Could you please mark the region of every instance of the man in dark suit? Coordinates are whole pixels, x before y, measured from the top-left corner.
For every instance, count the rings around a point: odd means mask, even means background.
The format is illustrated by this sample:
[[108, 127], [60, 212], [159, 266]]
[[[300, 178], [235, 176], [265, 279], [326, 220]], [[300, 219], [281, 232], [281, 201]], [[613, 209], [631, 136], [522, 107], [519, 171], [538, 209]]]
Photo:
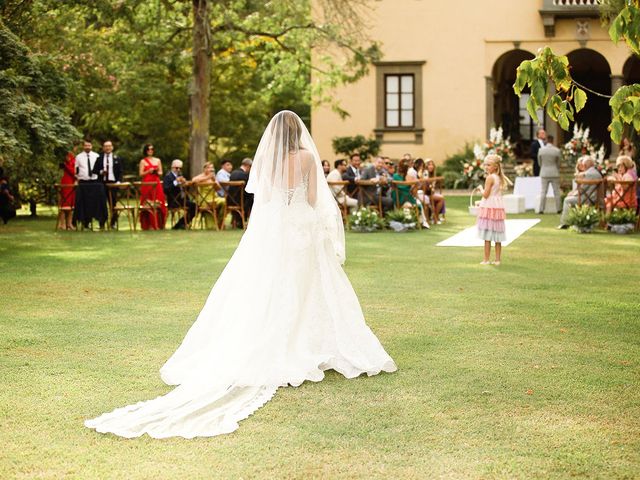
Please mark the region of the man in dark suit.
[[112, 141], [106, 140], [102, 146], [102, 152], [98, 157], [91, 172], [99, 176], [97, 178], [105, 184], [105, 191], [109, 205], [109, 209], [112, 213], [110, 226], [113, 230], [117, 224], [118, 216], [114, 209], [117, 199], [117, 191], [112, 189], [110, 195], [108, 185], [122, 182], [123, 170], [123, 162], [121, 158], [113, 152], [114, 149]]
[[538, 162], [538, 153], [541, 147], [545, 146], [546, 140], [546, 133], [544, 129], [541, 128], [537, 130], [536, 137], [537, 138], [532, 141], [530, 149], [530, 157], [533, 161], [533, 166], [534, 176], [539, 176], [540, 172], [540, 166]]
[[[252, 158], [246, 158], [242, 160], [240, 168], [232, 171], [230, 177], [230, 181], [245, 181], [244, 200], [244, 210], [245, 222], [249, 219], [250, 214], [253, 203], [253, 193], [246, 193], [246, 185], [249, 179], [249, 174], [252, 164]], [[240, 187], [231, 186], [229, 189], [228, 194], [235, 205], [240, 205]], [[234, 218], [236, 225], [242, 225], [240, 217], [234, 211]]]
[[347, 181], [350, 183], [347, 187], [347, 195], [355, 199], [357, 188], [356, 181], [360, 179], [361, 171], [360, 173], [361, 160], [361, 156], [357, 153], [352, 153], [350, 156], [350, 162], [346, 170], [342, 176], [343, 181]]
[[186, 181], [181, 171], [183, 164], [182, 160], [176, 159], [172, 161], [170, 171], [163, 177], [163, 188], [169, 209], [183, 209], [186, 207], [184, 214], [173, 227], [173, 229], [185, 229], [186, 225], [190, 223], [191, 219], [195, 216], [195, 211], [196, 207], [194, 203], [189, 200], [184, 192], [183, 185]]

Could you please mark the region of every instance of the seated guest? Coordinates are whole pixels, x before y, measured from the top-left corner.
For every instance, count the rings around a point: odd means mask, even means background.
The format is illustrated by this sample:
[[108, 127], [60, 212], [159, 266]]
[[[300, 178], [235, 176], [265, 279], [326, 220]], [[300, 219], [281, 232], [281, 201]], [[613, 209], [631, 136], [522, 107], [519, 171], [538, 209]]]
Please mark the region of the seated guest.
[[[402, 208], [416, 206], [418, 207], [420, 220], [424, 228], [430, 228], [425, 215], [422, 203], [417, 200], [413, 195], [411, 185], [396, 185], [396, 188], [392, 194], [394, 205], [398, 205]], [[398, 181], [413, 181], [408, 177], [409, 165], [406, 159], [402, 159], [398, 165], [398, 171], [393, 176], [393, 180]]]
[[[431, 184], [427, 184], [429, 189], [424, 192], [428, 195], [431, 194], [437, 212], [439, 217], [439, 223], [445, 220], [446, 209], [445, 200], [443, 195], [439, 193], [431, 193], [432, 188], [433, 188]], [[424, 178], [433, 178], [437, 176], [436, 170], [436, 166], [435, 162], [431, 159], [427, 159], [425, 162]]]
[[[637, 206], [637, 193], [634, 185], [625, 185], [614, 182], [614, 187], [611, 193], [605, 198], [606, 212], [608, 214], [615, 208], [631, 208], [635, 210]], [[606, 179], [612, 182], [621, 181], [634, 181], [635, 179], [631, 173], [634, 163], [630, 156], [622, 155], [617, 158], [616, 163], [617, 172]]]
[[356, 196], [357, 190], [357, 186], [355, 182], [360, 179], [360, 170], [362, 161], [360, 155], [357, 153], [352, 153], [350, 156], [350, 162], [346, 170], [343, 174], [342, 179], [344, 181], [348, 181], [349, 185], [347, 188], [347, 195], [353, 198], [357, 197]]
[[[230, 181], [245, 181], [244, 198], [244, 212], [245, 222], [249, 219], [250, 214], [253, 203], [253, 194], [246, 192], [246, 185], [248, 182], [249, 174], [252, 164], [252, 158], [244, 158], [239, 169], [233, 170], [230, 176]], [[233, 205], [240, 205], [240, 188], [233, 186], [229, 188], [229, 196], [233, 201]], [[242, 227], [242, 223], [240, 217], [233, 211], [234, 223], [237, 226]]]
[[[340, 205], [344, 205], [346, 201], [346, 206], [351, 210], [357, 209], [357, 200], [349, 196], [345, 193], [345, 189], [341, 186], [335, 186], [329, 185], [337, 201]], [[327, 176], [327, 182], [338, 182], [342, 181], [342, 177], [347, 168], [346, 160], [342, 159], [339, 159], [334, 162], [334, 169]]]
[[331, 170], [329, 161], [327, 160], [322, 160], [322, 165], [324, 176], [327, 177]]
[[378, 186], [359, 186], [367, 191], [367, 195], [362, 195], [365, 206], [371, 204], [377, 196], [381, 196], [381, 205], [384, 212], [393, 208], [393, 200], [387, 194], [390, 188], [391, 180], [385, 167], [384, 159], [381, 157], [376, 157], [372, 165], [361, 172], [360, 180], [366, 180], [375, 182]]
[[188, 199], [184, 191], [183, 185], [187, 182], [181, 171], [183, 164], [182, 160], [176, 159], [172, 161], [170, 170], [165, 176], [163, 180], [163, 188], [169, 209], [177, 209], [186, 207], [185, 213], [174, 226], [173, 229], [183, 229], [188, 225], [195, 214], [195, 204]]
[[[223, 182], [227, 182], [230, 180], [230, 176], [233, 169], [232, 161], [228, 160], [223, 160], [221, 164], [220, 163], [220, 168], [216, 175], [216, 181], [219, 183]], [[222, 187], [217, 193], [219, 197], [225, 197], [225, 192]]]
[[5, 177], [0, 177], [0, 218], [2, 218], [4, 224], [7, 224], [10, 219], [16, 217], [16, 210], [14, 204], [14, 198], [10, 191], [8, 181], [8, 177], [4, 176]]
[[[561, 229], [568, 229], [568, 216], [571, 208], [577, 205], [579, 199], [583, 204], [594, 205], [598, 202], [598, 185], [578, 185], [574, 195], [569, 195], [564, 199], [560, 225], [556, 228]], [[583, 165], [584, 171], [578, 178], [586, 180], [602, 180], [601, 174], [595, 167], [595, 160], [590, 156], [583, 156], [580, 161]]]
[[[203, 172], [192, 178], [192, 182], [199, 191], [197, 198], [197, 206], [201, 208], [215, 208], [218, 218], [220, 227], [224, 221], [223, 215], [225, 204], [225, 199], [218, 196], [217, 192], [222, 188], [216, 179], [214, 165], [210, 162], [206, 162], [203, 166]], [[206, 229], [212, 229], [216, 226], [212, 214], [204, 215]], [[214, 187], [212, 188], [203, 188], [205, 187]]]

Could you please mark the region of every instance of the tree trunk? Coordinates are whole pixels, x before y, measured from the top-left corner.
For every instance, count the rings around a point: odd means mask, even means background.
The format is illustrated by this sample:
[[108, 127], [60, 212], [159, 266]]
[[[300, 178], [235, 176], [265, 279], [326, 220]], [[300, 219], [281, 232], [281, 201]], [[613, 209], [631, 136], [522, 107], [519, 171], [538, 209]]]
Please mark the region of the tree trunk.
[[209, 87], [211, 66], [208, 4], [209, 0], [192, 0], [194, 21], [193, 36], [193, 72], [190, 96], [190, 143], [189, 158], [190, 172], [191, 176], [201, 173], [204, 163], [208, 160], [210, 115], [209, 110]]

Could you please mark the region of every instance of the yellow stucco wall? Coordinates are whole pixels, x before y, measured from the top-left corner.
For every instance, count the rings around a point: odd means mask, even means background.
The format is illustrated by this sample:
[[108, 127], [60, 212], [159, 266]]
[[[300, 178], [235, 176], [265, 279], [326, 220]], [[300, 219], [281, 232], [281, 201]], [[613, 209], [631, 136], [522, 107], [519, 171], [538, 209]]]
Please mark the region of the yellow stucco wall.
[[[519, 48], [534, 53], [541, 47], [549, 44], [557, 54], [566, 54], [582, 46], [576, 38], [576, 19], [557, 19], [555, 37], [545, 38], [542, 19], [538, 11], [543, 5], [543, 0], [378, 0], [372, 2], [370, 37], [382, 43], [383, 61], [425, 61], [422, 71], [424, 144], [382, 144], [382, 153], [396, 159], [407, 151], [416, 156], [430, 157], [439, 162], [462, 146], [464, 142], [484, 138], [487, 127], [486, 88], [485, 76], [490, 76], [495, 62], [501, 55], [519, 44]], [[335, 155], [330, 144], [333, 137], [359, 134], [372, 135], [375, 127], [376, 109], [375, 67], [371, 67], [369, 75], [357, 83], [339, 88], [333, 94], [351, 115], [344, 121], [328, 107], [315, 107], [312, 112], [312, 132], [322, 157], [332, 160]], [[608, 60], [613, 75], [620, 75], [625, 61], [630, 57], [626, 45], [614, 46], [597, 18], [590, 21], [590, 37], [585, 46], [599, 52]]]

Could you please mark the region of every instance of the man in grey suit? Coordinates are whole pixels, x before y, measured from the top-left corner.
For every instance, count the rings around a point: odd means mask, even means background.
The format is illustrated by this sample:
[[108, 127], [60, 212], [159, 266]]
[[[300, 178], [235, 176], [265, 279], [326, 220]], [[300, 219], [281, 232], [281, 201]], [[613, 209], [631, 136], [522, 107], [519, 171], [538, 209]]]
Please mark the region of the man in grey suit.
[[553, 144], [554, 136], [548, 135], [546, 144], [538, 150], [538, 163], [540, 166], [540, 174], [542, 187], [541, 191], [540, 206], [539, 210], [542, 215], [545, 209], [546, 196], [548, 189], [548, 184], [552, 185], [554, 197], [556, 204], [556, 212], [560, 213], [561, 207], [560, 176], [560, 168], [561, 154], [560, 149]]
[[[578, 204], [578, 189], [580, 198], [582, 204], [595, 205], [598, 200], [598, 185], [578, 185], [577, 189], [574, 194], [570, 194], [565, 198], [562, 213], [560, 224], [557, 228], [560, 229], [564, 229], [568, 228], [567, 222], [570, 209]], [[593, 158], [589, 156], [584, 156], [582, 162], [586, 170], [581, 178], [585, 180], [601, 180], [602, 176], [599, 171], [595, 168], [595, 162]]]
[[384, 159], [381, 157], [376, 157], [374, 160], [372, 165], [364, 170], [360, 176], [360, 180], [366, 180], [376, 182], [377, 186], [370, 186], [360, 187], [366, 189], [368, 196], [363, 196], [364, 204], [370, 204], [372, 200], [369, 198], [377, 198], [377, 194], [381, 196], [381, 202], [383, 210], [384, 211], [391, 209], [393, 205], [393, 201], [391, 197], [387, 195], [387, 191], [390, 189], [391, 179], [385, 167]]

